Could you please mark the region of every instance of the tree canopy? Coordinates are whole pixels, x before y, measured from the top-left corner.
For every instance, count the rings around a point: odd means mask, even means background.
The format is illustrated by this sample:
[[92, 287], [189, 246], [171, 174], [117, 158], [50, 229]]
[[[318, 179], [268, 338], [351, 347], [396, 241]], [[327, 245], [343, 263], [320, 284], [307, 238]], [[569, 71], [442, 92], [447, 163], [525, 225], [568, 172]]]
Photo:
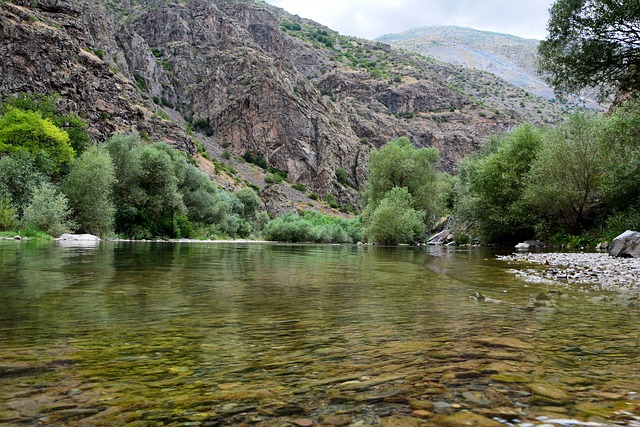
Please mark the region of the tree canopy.
[[547, 74], [549, 83], [553, 85], [558, 93], [576, 93], [587, 87], [594, 87], [600, 89], [602, 95], [607, 95], [613, 90], [629, 91], [638, 94], [640, 90], [640, 2], [619, 0], [557, 0], [550, 10], [550, 19], [548, 25], [549, 36], [539, 47], [539, 70]]

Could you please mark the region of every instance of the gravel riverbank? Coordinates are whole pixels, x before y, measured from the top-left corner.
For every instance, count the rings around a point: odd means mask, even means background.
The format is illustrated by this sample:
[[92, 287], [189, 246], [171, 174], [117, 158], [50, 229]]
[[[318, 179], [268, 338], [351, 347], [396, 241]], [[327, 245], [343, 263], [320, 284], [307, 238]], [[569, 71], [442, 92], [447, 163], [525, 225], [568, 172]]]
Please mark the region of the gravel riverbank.
[[613, 257], [605, 253], [515, 253], [507, 256], [498, 256], [497, 258], [519, 266], [530, 264], [540, 265], [546, 267], [515, 269], [516, 273], [526, 278], [541, 281], [546, 280], [571, 284], [578, 284], [598, 286], [605, 290], [627, 293], [640, 294], [640, 258], [621, 258]]

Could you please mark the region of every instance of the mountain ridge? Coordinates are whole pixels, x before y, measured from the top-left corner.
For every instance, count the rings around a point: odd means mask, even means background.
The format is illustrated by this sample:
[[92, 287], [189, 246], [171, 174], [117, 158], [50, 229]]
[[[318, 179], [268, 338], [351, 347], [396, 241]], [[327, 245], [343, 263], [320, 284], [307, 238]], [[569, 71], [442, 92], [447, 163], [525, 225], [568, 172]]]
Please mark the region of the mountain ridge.
[[[505, 130], [526, 120], [541, 123], [556, 121], [561, 114], [557, 106], [508, 85], [488, 73], [471, 71], [391, 48], [387, 44], [343, 36], [323, 26], [255, 0], [197, 0], [177, 2], [151, 1], [40, 0], [36, 5], [26, 0], [5, 1], [0, 7], [0, 97], [24, 91], [61, 94], [60, 108], [86, 118], [92, 137], [101, 142], [115, 132], [138, 132], [152, 140], [163, 140], [189, 154], [213, 157], [219, 165], [229, 164], [246, 154], [263, 158], [269, 167], [286, 172], [291, 183], [304, 183], [319, 196], [332, 195], [342, 202], [358, 206], [358, 191], [365, 185], [369, 153], [392, 139], [407, 135], [417, 147], [435, 146], [441, 152], [440, 170], [454, 171], [457, 160], [477, 149], [487, 135]], [[347, 171], [348, 182], [337, 182], [336, 175], [338, 168]], [[237, 186], [250, 179], [243, 175], [234, 175], [231, 180]], [[224, 168], [215, 167], [212, 175], [224, 174]]]
[[[531, 93], [555, 102], [556, 96], [552, 87], [547, 84], [537, 70], [537, 50], [541, 40], [524, 38], [510, 34], [479, 30], [468, 27], [436, 25], [413, 28], [400, 33], [386, 34], [375, 39], [394, 46], [450, 63], [489, 72]], [[596, 101], [592, 100], [593, 94], [587, 93], [582, 98], [576, 97], [567, 99], [569, 105], [576, 105], [587, 108], [602, 109], [603, 107]]]

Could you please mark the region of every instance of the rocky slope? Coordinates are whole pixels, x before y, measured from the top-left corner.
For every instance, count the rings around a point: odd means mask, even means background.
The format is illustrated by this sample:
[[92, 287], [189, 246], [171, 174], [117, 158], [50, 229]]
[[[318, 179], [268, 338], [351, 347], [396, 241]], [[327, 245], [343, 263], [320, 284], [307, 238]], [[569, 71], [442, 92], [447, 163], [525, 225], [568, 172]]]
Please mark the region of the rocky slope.
[[[154, 140], [163, 140], [190, 154], [207, 149], [209, 156], [218, 157], [217, 166], [238, 162], [238, 157], [246, 153], [265, 159], [269, 166], [286, 171], [291, 182], [303, 182], [320, 196], [332, 194], [344, 203], [358, 204], [357, 190], [365, 184], [369, 152], [396, 137], [408, 135], [416, 146], [435, 146], [441, 151], [441, 169], [452, 171], [458, 160], [478, 147], [487, 135], [506, 129], [522, 121], [555, 121], [561, 113], [554, 105], [511, 86], [490, 74], [465, 69], [392, 49], [386, 44], [345, 37], [310, 21], [303, 20], [257, 0], [213, 0], [163, 1], [110, 0], [103, 4], [95, 0], [5, 0], [0, 5], [0, 93], [2, 97], [24, 91], [61, 94], [61, 108], [66, 112], [75, 112], [88, 121], [92, 136], [100, 142], [116, 131], [136, 131]], [[226, 168], [235, 174], [234, 185], [256, 181], [239, 174], [238, 168]], [[336, 169], [347, 170], [349, 185], [337, 182]], [[520, 108], [515, 99], [530, 99], [535, 108]], [[509, 87], [511, 99], [494, 95], [503, 87]], [[466, 81], [482, 81], [482, 85], [467, 85]]]
[[[451, 26], [427, 26], [412, 29], [396, 34], [387, 34], [376, 39], [382, 42], [445, 62], [491, 73], [534, 95], [551, 100], [555, 99], [554, 89], [546, 84], [543, 77], [537, 71], [536, 59], [539, 40], [527, 39], [511, 35], [477, 30], [470, 28]], [[576, 105], [587, 108], [603, 109], [595, 100], [595, 93], [587, 91], [582, 98], [572, 98], [566, 101], [570, 107]]]

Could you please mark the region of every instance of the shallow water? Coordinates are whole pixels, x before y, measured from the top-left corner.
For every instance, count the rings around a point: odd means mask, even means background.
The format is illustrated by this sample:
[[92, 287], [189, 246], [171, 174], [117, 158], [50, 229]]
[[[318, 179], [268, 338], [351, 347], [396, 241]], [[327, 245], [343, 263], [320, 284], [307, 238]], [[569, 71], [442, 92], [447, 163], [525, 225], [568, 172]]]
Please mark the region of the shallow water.
[[[0, 424], [135, 425], [285, 425], [290, 422], [336, 425], [464, 425], [471, 419], [508, 425], [570, 425], [568, 420], [607, 425], [640, 425], [640, 310], [606, 292], [555, 285], [528, 283], [510, 273], [508, 264], [494, 259], [496, 253], [480, 249], [248, 244], [105, 243], [84, 247], [48, 243], [0, 241]], [[476, 292], [488, 298], [470, 298]]]

